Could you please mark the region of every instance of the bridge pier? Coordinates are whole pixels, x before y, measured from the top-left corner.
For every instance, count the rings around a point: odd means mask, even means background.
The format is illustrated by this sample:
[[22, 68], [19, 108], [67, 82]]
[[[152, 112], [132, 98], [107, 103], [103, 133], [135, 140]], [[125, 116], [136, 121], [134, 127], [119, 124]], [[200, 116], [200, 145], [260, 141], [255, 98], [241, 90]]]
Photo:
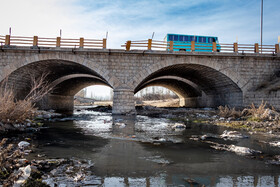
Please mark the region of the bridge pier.
[[40, 109], [45, 110], [54, 110], [60, 112], [72, 113], [74, 108], [74, 97], [72, 96], [66, 96], [50, 94], [47, 94], [42, 100], [37, 103], [37, 105]]
[[192, 97], [188, 98], [180, 98], [179, 102], [179, 106], [182, 107], [189, 107], [193, 108], [204, 107], [202, 106], [203, 104], [201, 100], [203, 99], [200, 97]]
[[194, 97], [180, 98], [179, 103], [180, 107], [198, 108], [209, 107], [216, 107], [215, 96], [211, 95], [207, 95], [204, 93], [203, 92], [201, 96]]
[[180, 107], [199, 108], [208, 107], [215, 107], [220, 106], [214, 102], [214, 98], [210, 96], [207, 97], [194, 97], [184, 98], [180, 98], [180, 99], [179, 103]]
[[134, 91], [131, 89], [114, 89], [113, 103], [112, 114], [117, 115], [134, 114], [136, 114], [135, 106]]
[[196, 97], [180, 98], [180, 102], [179, 103], [180, 107], [200, 108], [207, 107], [213, 108], [217, 107], [221, 105], [223, 106], [226, 105], [232, 107], [236, 107], [238, 108], [243, 106], [242, 103], [242, 93], [240, 93], [236, 92], [238, 93], [233, 93], [214, 95], [208, 95], [202, 94], [202, 96]]

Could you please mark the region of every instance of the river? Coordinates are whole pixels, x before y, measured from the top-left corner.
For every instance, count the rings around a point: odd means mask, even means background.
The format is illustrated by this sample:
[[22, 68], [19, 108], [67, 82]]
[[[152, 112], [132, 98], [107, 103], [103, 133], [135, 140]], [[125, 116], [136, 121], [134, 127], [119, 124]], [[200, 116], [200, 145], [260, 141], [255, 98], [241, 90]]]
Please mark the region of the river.
[[[35, 158], [38, 155], [45, 155], [45, 158], [66, 158], [80, 160], [84, 160], [95, 165], [91, 168], [91, 174], [80, 181], [76, 182], [62, 175], [58, 177], [50, 177], [46, 181], [53, 186], [55, 182], [59, 186], [163, 186], [274, 186], [280, 186], [280, 166], [269, 164], [261, 159], [240, 155], [235, 153], [211, 148], [209, 144], [201, 141], [195, 141], [190, 138], [205, 134], [209, 134], [214, 137], [218, 137], [227, 128], [217, 126], [201, 124], [189, 124], [186, 129], [171, 129], [175, 122], [165, 118], [155, 118], [143, 116], [113, 116], [109, 113], [83, 110], [78, 110], [70, 117], [47, 123], [48, 128], [44, 128], [40, 132], [36, 134], [32, 141], [35, 146], [34, 151], [30, 156]], [[280, 148], [271, 147], [270, 145], [262, 142], [273, 140], [275, 138], [261, 134], [250, 134], [243, 132], [249, 138], [229, 140], [218, 138], [211, 140], [223, 144], [232, 144], [262, 151], [266, 155], [280, 155]]]

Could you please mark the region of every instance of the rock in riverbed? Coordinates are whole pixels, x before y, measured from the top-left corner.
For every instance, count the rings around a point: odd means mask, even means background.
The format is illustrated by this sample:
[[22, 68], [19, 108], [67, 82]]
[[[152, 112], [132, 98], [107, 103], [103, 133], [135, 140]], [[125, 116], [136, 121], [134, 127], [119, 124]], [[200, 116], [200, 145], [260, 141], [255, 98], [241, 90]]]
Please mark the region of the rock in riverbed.
[[247, 147], [238, 146], [234, 145], [230, 145], [229, 147], [229, 151], [234, 152], [237, 154], [246, 155], [260, 154], [261, 152], [262, 151], [257, 151], [249, 148]]
[[184, 130], [186, 127], [186, 125], [179, 123], [175, 123], [171, 128], [173, 129], [171, 130], [176, 130], [180, 129]]
[[233, 152], [239, 155], [249, 156], [252, 155], [257, 155], [263, 153], [260, 151], [251, 149], [247, 147], [238, 146], [234, 145], [231, 145], [221, 144], [213, 142], [206, 142], [213, 145], [209, 146], [211, 147], [218, 150], [223, 150]]
[[272, 146], [279, 147], [280, 147], [280, 141], [275, 141], [273, 142], [268, 143]]
[[15, 187], [19, 187], [30, 177], [31, 173], [31, 167], [29, 164], [28, 166], [19, 168], [18, 173], [19, 171], [19, 177], [17, 181], [16, 180], [13, 186]]
[[23, 149], [29, 146], [31, 144], [25, 141], [22, 141], [18, 143], [18, 147], [21, 149]]
[[240, 132], [236, 131], [229, 131], [225, 130], [222, 135], [220, 135], [221, 138], [228, 139], [237, 139], [244, 138], [248, 138], [248, 136], [242, 135]]

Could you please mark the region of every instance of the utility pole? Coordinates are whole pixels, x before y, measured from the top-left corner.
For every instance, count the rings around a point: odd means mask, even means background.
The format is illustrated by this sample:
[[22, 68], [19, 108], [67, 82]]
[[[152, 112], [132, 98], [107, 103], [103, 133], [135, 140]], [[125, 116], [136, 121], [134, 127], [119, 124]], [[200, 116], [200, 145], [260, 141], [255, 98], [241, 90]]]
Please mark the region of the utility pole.
[[263, 0], [261, 0], [261, 52], [262, 54], [263, 42]]

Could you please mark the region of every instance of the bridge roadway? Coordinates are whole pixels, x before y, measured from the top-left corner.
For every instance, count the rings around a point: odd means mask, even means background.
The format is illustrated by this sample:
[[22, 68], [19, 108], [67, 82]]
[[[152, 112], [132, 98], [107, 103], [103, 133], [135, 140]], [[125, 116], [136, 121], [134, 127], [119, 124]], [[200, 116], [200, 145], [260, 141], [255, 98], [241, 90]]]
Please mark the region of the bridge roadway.
[[280, 109], [280, 54], [240, 53], [229, 53], [185, 52], [141, 50], [132, 50], [128, 51], [116, 49], [87, 49], [45, 48], [15, 47], [11, 46], [2, 48], [0, 52], [0, 82], [8, 77], [8, 84], [13, 86], [17, 98], [22, 99], [26, 94], [30, 85], [30, 73], [38, 76], [45, 72], [49, 73], [47, 79], [55, 88], [37, 105], [42, 109], [69, 110], [73, 110], [73, 98], [76, 93], [83, 88], [92, 85], [105, 85], [110, 87], [114, 90], [113, 105], [113, 114], [120, 114], [135, 113], [135, 107], [134, 94], [144, 88], [151, 86], [163, 86], [175, 92], [180, 97], [180, 106], [191, 107], [216, 107], [220, 105], [226, 105], [234, 107], [244, 107], [254, 103], [258, 105], [264, 100], [278, 109]]

